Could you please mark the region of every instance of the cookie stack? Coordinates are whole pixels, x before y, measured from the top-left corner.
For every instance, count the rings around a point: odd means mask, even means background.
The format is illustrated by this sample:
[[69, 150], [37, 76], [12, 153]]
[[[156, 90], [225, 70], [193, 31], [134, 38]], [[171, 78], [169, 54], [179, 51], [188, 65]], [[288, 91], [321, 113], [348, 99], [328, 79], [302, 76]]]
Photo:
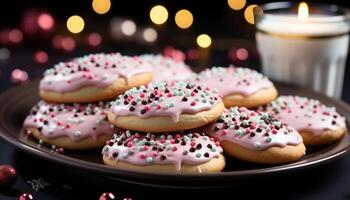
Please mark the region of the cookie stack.
[[170, 171], [193, 172], [210, 172], [221, 171], [225, 165], [225, 160], [221, 154], [222, 150], [218, 143], [211, 138], [193, 129], [204, 126], [217, 120], [224, 110], [224, 105], [218, 93], [202, 84], [201, 85], [183, 82], [158, 82], [136, 88], [130, 89], [113, 101], [108, 116], [109, 121], [117, 127], [123, 129], [112, 138], [103, 149], [103, 159], [105, 164], [126, 169], [135, 169], [145, 171]]
[[81, 150], [98, 148], [105, 145], [105, 141], [109, 139], [116, 129], [107, 121], [107, 113], [110, 106], [108, 99], [114, 98], [128, 89], [146, 84], [152, 80], [152, 68], [137, 57], [131, 57], [123, 56], [117, 53], [107, 54], [93, 54], [71, 60], [67, 62], [62, 62], [45, 71], [44, 78], [41, 80], [39, 88], [40, 94], [43, 100], [33, 107], [29, 116], [25, 119], [24, 126], [41, 142], [46, 142], [54, 147], [58, 146], [67, 149]]

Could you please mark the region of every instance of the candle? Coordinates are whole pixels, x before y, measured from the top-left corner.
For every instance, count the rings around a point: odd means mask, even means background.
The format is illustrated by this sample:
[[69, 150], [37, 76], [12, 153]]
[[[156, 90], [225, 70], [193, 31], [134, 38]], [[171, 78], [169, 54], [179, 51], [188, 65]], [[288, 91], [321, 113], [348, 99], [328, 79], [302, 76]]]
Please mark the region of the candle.
[[348, 47], [349, 38], [348, 33], [350, 29], [349, 18], [349, 11], [345, 8], [334, 5], [320, 4], [310, 5], [310, 9], [306, 3], [295, 4], [287, 2], [279, 2], [262, 5], [255, 10], [257, 34], [256, 32], [257, 47], [262, 59], [263, 72], [272, 79], [280, 81], [293, 83], [308, 87], [334, 97], [339, 98], [341, 93]]

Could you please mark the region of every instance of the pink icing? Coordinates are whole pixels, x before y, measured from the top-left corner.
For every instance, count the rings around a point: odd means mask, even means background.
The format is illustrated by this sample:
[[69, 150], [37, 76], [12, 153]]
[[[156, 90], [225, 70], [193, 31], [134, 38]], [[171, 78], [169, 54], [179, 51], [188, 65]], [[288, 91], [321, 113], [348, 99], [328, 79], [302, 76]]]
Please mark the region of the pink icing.
[[195, 113], [213, 108], [217, 103], [221, 102], [221, 98], [216, 92], [211, 90], [203, 85], [195, 85], [190, 83], [180, 82], [167, 83], [164, 82], [160, 83], [151, 83], [146, 86], [142, 86], [138, 89], [134, 88], [127, 91], [122, 95], [119, 96], [112, 104], [111, 111], [116, 117], [134, 115], [144, 118], [155, 116], [170, 116], [174, 122], [178, 122], [179, 118], [182, 113]]
[[86, 86], [107, 87], [120, 77], [126, 78], [127, 81], [133, 76], [141, 73], [152, 72], [151, 66], [144, 62], [138, 57], [133, 57], [123, 56], [118, 53], [105, 54], [101, 53], [99, 54], [92, 54], [82, 57], [73, 59], [72, 61], [59, 63], [52, 68], [45, 71], [44, 76], [40, 83], [40, 89], [49, 91], [60, 92], [66, 92], [73, 91]]
[[264, 107], [259, 108], [260, 110], [265, 111], [289, 125], [299, 131], [304, 130], [309, 131], [316, 135], [320, 134], [322, 131], [329, 130], [335, 130], [341, 128], [346, 130], [345, 118], [339, 115], [334, 107], [328, 107], [317, 100], [313, 99], [309, 99], [305, 97], [293, 96], [280, 96], [276, 100]]
[[150, 133], [142, 134], [137, 133], [127, 130], [125, 131], [121, 131], [113, 135], [112, 139], [108, 141], [106, 146], [102, 149], [102, 154], [113, 160], [126, 162], [137, 165], [168, 164], [174, 164], [178, 172], [181, 168], [181, 164], [196, 165], [208, 162], [213, 158], [217, 158], [223, 151], [218, 142], [214, 142], [213, 138], [198, 133], [178, 134], [172, 134], [168, 133], [159, 136], [159, 134], [155, 135]]
[[237, 107], [233, 107], [228, 110], [226, 110], [218, 120], [209, 127], [208, 134], [209, 135], [216, 138], [221, 141], [225, 140], [254, 150], [263, 150], [273, 146], [282, 147], [289, 145], [297, 145], [302, 143], [302, 139], [298, 132], [282, 123], [282, 122], [272, 117], [267, 113], [251, 111], [243, 107], [239, 108]]
[[225, 97], [229, 95], [240, 94], [246, 96], [250, 95], [262, 89], [271, 88], [273, 85], [271, 81], [268, 78], [254, 70], [247, 68], [238, 68], [230, 66], [226, 68], [222, 67], [212, 67], [211, 69], [207, 69], [203, 71], [196, 77], [192, 78], [195, 83], [202, 82], [209, 86], [208, 87], [217, 89], [221, 95]]
[[161, 55], [158, 55], [146, 54], [139, 57], [145, 62], [150, 64], [153, 68], [154, 77], [153, 78], [153, 82], [174, 81], [183, 81], [188, 79], [194, 74], [190, 68], [190, 67], [185, 64], [182, 60], [175, 60], [169, 57], [165, 57]]
[[99, 135], [105, 134], [110, 136], [115, 131], [113, 126], [108, 122], [106, 112], [109, 106], [109, 103], [101, 102], [98, 104], [51, 104], [40, 101], [37, 105], [33, 107], [30, 114], [24, 121], [24, 127], [28, 128], [29, 127], [36, 128], [40, 131], [42, 135], [48, 138], [56, 138], [64, 136], [68, 136], [75, 141], [81, 140], [88, 137], [92, 137], [93, 139], [97, 139]]

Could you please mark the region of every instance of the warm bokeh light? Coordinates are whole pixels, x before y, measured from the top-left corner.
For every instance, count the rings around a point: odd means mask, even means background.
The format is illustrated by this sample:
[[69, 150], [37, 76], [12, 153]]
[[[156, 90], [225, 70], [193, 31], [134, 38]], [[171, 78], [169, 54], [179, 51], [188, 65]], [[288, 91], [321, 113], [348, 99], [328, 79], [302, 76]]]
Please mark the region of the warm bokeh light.
[[160, 5], [155, 5], [150, 11], [149, 15], [152, 22], [158, 25], [164, 24], [167, 21], [168, 17], [168, 12], [166, 8], [164, 6]]
[[92, 3], [92, 7], [95, 12], [99, 14], [104, 14], [108, 12], [110, 10], [111, 6], [111, 1], [109, 0], [93, 0]]
[[251, 5], [250, 5], [245, 9], [244, 16], [246, 20], [248, 23], [253, 24], [255, 23], [254, 19], [254, 15], [253, 10], [256, 6], [257, 8], [257, 5], [253, 4]]
[[177, 26], [183, 29], [186, 29], [190, 27], [193, 23], [193, 17], [192, 13], [189, 10], [183, 9], [177, 12], [175, 16], [175, 22]]
[[45, 30], [49, 30], [53, 27], [54, 23], [54, 19], [53, 18], [50, 14], [46, 13], [43, 13], [39, 15], [38, 20], [38, 24], [41, 29]]
[[23, 35], [21, 31], [17, 29], [14, 29], [10, 31], [8, 37], [9, 41], [12, 43], [16, 44], [21, 42], [23, 38]]
[[57, 49], [59, 49], [63, 46], [61, 45], [62, 43], [63, 37], [60, 35], [55, 35], [52, 39], [52, 46]]
[[26, 71], [19, 69], [14, 69], [11, 74], [11, 79], [14, 83], [18, 83], [27, 81], [28, 79], [28, 73]]
[[135, 23], [131, 20], [126, 20], [122, 22], [121, 26], [121, 30], [123, 34], [129, 36], [133, 35], [136, 31], [137, 28]]
[[248, 51], [244, 48], [239, 48], [238, 50], [237, 48], [236, 54], [236, 58], [242, 61], [247, 60], [247, 59], [249, 55]]
[[76, 43], [74, 39], [72, 37], [68, 36], [69, 37], [64, 37], [61, 41], [61, 46], [64, 51], [69, 52], [74, 50], [76, 45]]
[[227, 0], [227, 2], [230, 8], [234, 10], [242, 10], [240, 9], [244, 8], [245, 4], [246, 4], [246, 0]]
[[77, 15], [72, 15], [74, 16], [69, 17], [66, 24], [69, 31], [73, 33], [80, 33], [84, 28], [85, 24], [83, 18]]
[[90, 35], [89, 33], [88, 40], [88, 44], [91, 46], [96, 47], [100, 45], [102, 41], [102, 38], [100, 34], [98, 33], [91, 33]]
[[303, 2], [301, 2], [298, 7], [298, 19], [303, 20], [309, 19], [308, 18], [309, 14], [308, 7], [307, 3]]
[[210, 46], [212, 42], [211, 37], [209, 35], [205, 34], [202, 34], [198, 36], [196, 40], [198, 45], [199, 46], [203, 48], [206, 48]]
[[189, 49], [187, 52], [187, 58], [190, 60], [198, 60], [200, 56], [200, 54], [198, 50], [196, 49]]
[[156, 30], [154, 28], [148, 27], [150, 28], [146, 28], [143, 32], [143, 34], [142, 34], [145, 41], [148, 42], [153, 42], [157, 39], [158, 35]]
[[33, 56], [33, 60], [37, 63], [42, 64], [46, 63], [48, 60], [48, 55], [45, 51], [39, 50], [35, 52]]

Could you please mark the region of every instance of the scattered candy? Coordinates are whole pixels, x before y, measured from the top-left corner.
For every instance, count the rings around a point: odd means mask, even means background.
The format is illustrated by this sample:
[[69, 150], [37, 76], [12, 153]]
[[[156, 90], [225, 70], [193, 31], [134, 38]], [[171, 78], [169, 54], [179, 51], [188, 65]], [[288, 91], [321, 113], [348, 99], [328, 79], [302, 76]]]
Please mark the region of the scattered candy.
[[17, 179], [17, 175], [16, 171], [12, 166], [6, 165], [0, 165], [0, 188], [7, 188], [15, 184]]
[[28, 193], [24, 193], [20, 195], [19, 200], [33, 200], [34, 199], [32, 195]]
[[108, 192], [104, 192], [99, 198], [99, 200], [112, 200], [116, 199], [113, 193]]

